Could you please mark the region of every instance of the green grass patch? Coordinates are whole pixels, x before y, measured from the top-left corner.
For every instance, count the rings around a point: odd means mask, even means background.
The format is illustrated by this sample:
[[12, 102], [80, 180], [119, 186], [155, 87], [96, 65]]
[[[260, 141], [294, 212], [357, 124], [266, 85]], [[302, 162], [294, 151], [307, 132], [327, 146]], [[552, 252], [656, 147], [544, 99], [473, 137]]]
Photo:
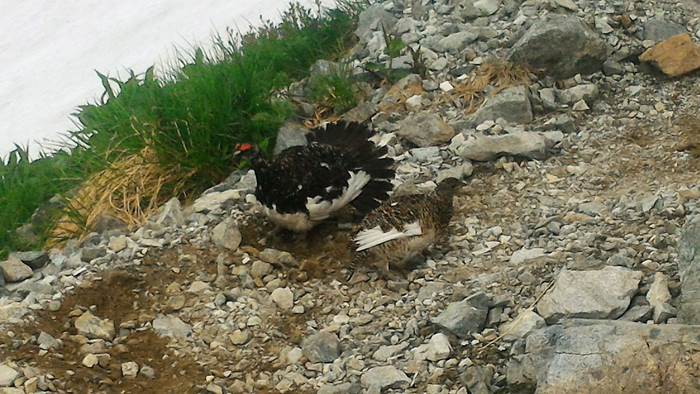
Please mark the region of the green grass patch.
[[308, 98], [318, 105], [331, 108], [336, 115], [340, 115], [356, 106], [358, 102], [358, 94], [355, 82], [353, 79], [350, 67], [344, 64], [340, 64], [328, 73], [315, 75], [309, 78], [307, 88], [307, 92]]
[[[321, 11], [309, 9], [294, 3], [283, 13], [281, 24], [268, 22], [243, 36], [230, 30], [214, 36], [212, 49], [194, 48], [176, 58], [165, 76], [156, 76], [152, 67], [140, 74], [132, 73], [125, 81], [98, 74], [104, 88], [104, 96], [96, 102], [81, 106], [75, 116], [79, 130], [64, 134], [72, 153], [55, 154], [33, 162], [27, 160], [21, 148], [0, 166], [0, 258], [9, 250], [31, 246], [18, 244], [14, 230], [28, 221], [35, 210], [45, 204], [53, 196], [73, 189], [90, 176], [147, 149], [165, 172], [179, 179], [178, 197], [188, 198], [219, 182], [239, 166], [233, 155], [236, 143], [245, 142], [254, 143], [271, 153], [278, 128], [293, 112], [284, 92], [291, 82], [307, 77], [310, 66], [319, 59], [337, 59], [353, 42], [356, 17], [362, 7], [361, 1], [342, 0], [335, 9]], [[351, 88], [341, 77], [318, 82], [316, 93], [320, 96], [326, 93], [336, 96], [336, 108], [347, 109], [354, 104]]]

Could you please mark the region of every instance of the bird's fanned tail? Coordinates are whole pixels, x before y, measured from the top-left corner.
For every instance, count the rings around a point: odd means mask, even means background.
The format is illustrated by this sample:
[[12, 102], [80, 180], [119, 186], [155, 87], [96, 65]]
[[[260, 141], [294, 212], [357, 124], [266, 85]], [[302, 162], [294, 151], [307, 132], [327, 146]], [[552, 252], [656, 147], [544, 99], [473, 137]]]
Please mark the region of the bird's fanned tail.
[[393, 168], [394, 160], [387, 156], [387, 146], [376, 146], [370, 139], [374, 132], [365, 125], [354, 122], [341, 122], [329, 124], [324, 128], [316, 129], [309, 137], [309, 143], [327, 144], [338, 147], [343, 153], [343, 158], [347, 163], [347, 168], [355, 173], [364, 172], [370, 176], [369, 182], [363, 187], [362, 191], [351, 203], [363, 216], [380, 205], [380, 203], [389, 197], [389, 193], [393, 188], [391, 181], [395, 177], [395, 172]]

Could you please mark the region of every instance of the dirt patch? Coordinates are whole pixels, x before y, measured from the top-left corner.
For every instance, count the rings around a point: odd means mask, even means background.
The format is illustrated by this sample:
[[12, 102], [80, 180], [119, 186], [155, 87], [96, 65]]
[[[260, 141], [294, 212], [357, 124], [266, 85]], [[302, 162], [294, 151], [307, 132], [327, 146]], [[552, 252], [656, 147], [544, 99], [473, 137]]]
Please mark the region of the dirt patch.
[[[95, 392], [112, 393], [155, 393], [194, 392], [196, 384], [202, 384], [206, 375], [205, 370], [185, 354], [177, 355], [168, 348], [168, 339], [159, 336], [149, 328], [129, 330], [127, 336], [121, 336], [110, 345], [105, 346], [104, 353], [111, 355], [108, 365], [89, 368], [83, 366], [82, 361], [86, 354], [81, 348], [85, 343], [84, 338], [77, 336], [73, 321], [82, 311], [90, 308], [97, 317], [114, 321], [117, 328], [124, 323], [139, 322], [134, 327], [142, 327], [143, 321], [151, 319], [154, 305], [160, 299], [153, 294], [168, 279], [167, 268], [147, 267], [107, 272], [98, 280], [92, 281], [65, 297], [61, 308], [57, 312], [42, 311], [37, 314], [34, 322], [13, 329], [14, 334], [11, 338], [7, 333], [0, 334], [0, 358], [21, 363], [28, 363], [57, 378], [57, 383], [70, 392], [91, 393]], [[130, 361], [136, 362], [141, 366], [149, 366], [155, 370], [154, 378], [139, 376], [135, 378], [122, 378], [121, 364]], [[35, 340], [41, 330], [64, 342], [59, 350], [52, 350], [43, 355], [39, 355], [41, 350]]]
[[261, 251], [266, 248], [271, 248], [288, 252], [294, 256], [299, 262], [299, 268], [289, 267], [288, 275], [290, 279], [299, 282], [303, 282], [311, 278], [331, 278], [340, 280], [343, 276], [342, 270], [348, 267], [352, 259], [350, 251], [352, 229], [340, 229], [337, 222], [333, 220], [322, 223], [305, 234], [294, 234], [276, 231], [275, 226], [260, 216], [251, 216], [240, 227], [242, 238], [242, 245], [253, 247], [256, 251]]

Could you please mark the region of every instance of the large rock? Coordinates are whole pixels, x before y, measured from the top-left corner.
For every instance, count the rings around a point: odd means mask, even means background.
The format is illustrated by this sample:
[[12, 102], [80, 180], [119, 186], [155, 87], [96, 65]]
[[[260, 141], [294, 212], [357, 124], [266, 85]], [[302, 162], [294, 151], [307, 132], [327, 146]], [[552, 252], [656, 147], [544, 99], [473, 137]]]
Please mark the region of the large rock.
[[678, 316], [679, 320], [686, 324], [700, 324], [700, 216], [694, 216], [688, 220], [683, 229], [679, 246], [679, 250], [678, 267], [681, 280], [681, 292]]
[[242, 235], [234, 218], [227, 218], [212, 229], [212, 239], [216, 245], [231, 250], [235, 250], [239, 247], [242, 240]]
[[11, 255], [6, 261], [0, 262], [0, 269], [2, 272], [5, 281], [11, 283], [15, 282], [19, 282], [26, 279], [31, 278], [33, 274], [32, 268], [25, 264], [16, 257]]
[[436, 317], [431, 320], [432, 323], [444, 328], [460, 338], [464, 338], [468, 337], [470, 333], [481, 331], [485, 324], [488, 312], [488, 308], [484, 308], [475, 306], [468, 300], [464, 300], [459, 302], [455, 302], [448, 305], [446, 309]]
[[558, 276], [552, 290], [545, 295], [537, 305], [537, 311], [547, 322], [552, 323], [564, 318], [616, 319], [626, 311], [630, 303], [631, 298], [638, 290], [638, 286], [642, 276], [640, 272], [621, 267], [613, 267], [609, 266], [600, 270], [580, 271], [562, 270]]
[[40, 269], [46, 265], [50, 260], [50, 259], [47, 253], [42, 251], [29, 251], [25, 252], [16, 252], [12, 254], [15, 257], [28, 266], [34, 270]]
[[686, 33], [686, 28], [674, 22], [668, 20], [663, 17], [658, 17], [658, 16], [648, 20], [643, 26], [643, 39], [657, 42], [662, 41], [676, 35]]
[[90, 339], [97, 339], [112, 340], [115, 336], [115, 327], [113, 321], [106, 319], [101, 319], [93, 315], [88, 311], [87, 311], [75, 320], [75, 326], [78, 332], [78, 333]]
[[522, 63], [541, 70], [554, 77], [560, 79], [568, 78], [578, 74], [589, 74], [600, 70], [607, 56], [607, 51], [605, 43], [594, 30], [589, 27], [578, 17], [552, 14], [535, 22], [528, 30], [513, 46], [509, 54], [509, 60], [516, 63]]
[[515, 356], [508, 366], [507, 375], [509, 387], [529, 387], [528, 391], [539, 394], [650, 393], [695, 393], [700, 391], [700, 326], [668, 325], [649, 325], [629, 322], [573, 319], [557, 325], [535, 331], [526, 339], [525, 354]]
[[511, 123], [524, 124], [531, 122], [533, 118], [532, 108], [527, 89], [523, 86], [516, 86], [504, 90], [494, 96], [487, 99], [480, 107], [468, 120], [474, 124], [479, 124], [487, 120], [495, 120], [501, 118]]
[[680, 34], [672, 37], [658, 44], [644, 52], [639, 58], [641, 61], [651, 63], [668, 76], [675, 77], [687, 74], [700, 68], [700, 46], [693, 42], [689, 34]]
[[403, 138], [420, 147], [424, 147], [444, 144], [450, 141], [455, 133], [454, 129], [441, 119], [439, 115], [429, 112], [419, 112], [421, 113], [412, 114], [407, 117], [398, 124], [399, 128], [395, 133]]
[[529, 132], [520, 132], [494, 136], [486, 136], [482, 135], [472, 136], [466, 139], [459, 135], [452, 142], [451, 147], [457, 154], [466, 159], [477, 161], [487, 161], [496, 159], [501, 156], [512, 156], [521, 157], [529, 159], [544, 159], [547, 155], [547, 146], [545, 137], [539, 133]]
[[380, 5], [374, 5], [369, 7], [368, 7], [359, 14], [357, 29], [355, 33], [360, 39], [360, 43], [367, 43], [372, 37], [374, 32], [382, 29], [383, 26], [388, 32], [392, 31], [398, 20], [398, 19]]

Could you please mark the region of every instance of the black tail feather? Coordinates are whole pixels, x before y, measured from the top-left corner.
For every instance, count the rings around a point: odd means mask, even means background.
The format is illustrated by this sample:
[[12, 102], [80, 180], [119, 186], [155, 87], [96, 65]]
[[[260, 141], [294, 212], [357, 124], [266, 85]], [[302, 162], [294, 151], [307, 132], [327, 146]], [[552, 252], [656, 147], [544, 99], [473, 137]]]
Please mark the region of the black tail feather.
[[351, 204], [363, 215], [378, 207], [383, 201], [389, 198], [389, 193], [393, 188], [391, 181], [395, 177], [394, 162], [392, 158], [386, 157], [388, 150], [386, 146], [378, 146], [368, 139], [374, 135], [372, 130], [364, 124], [340, 121], [336, 123], [329, 124], [324, 128], [317, 128], [309, 137], [309, 143], [327, 144], [340, 148], [349, 170], [358, 171], [362, 170], [370, 175], [371, 179], [362, 192]]

